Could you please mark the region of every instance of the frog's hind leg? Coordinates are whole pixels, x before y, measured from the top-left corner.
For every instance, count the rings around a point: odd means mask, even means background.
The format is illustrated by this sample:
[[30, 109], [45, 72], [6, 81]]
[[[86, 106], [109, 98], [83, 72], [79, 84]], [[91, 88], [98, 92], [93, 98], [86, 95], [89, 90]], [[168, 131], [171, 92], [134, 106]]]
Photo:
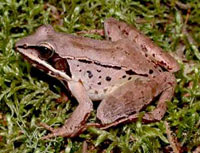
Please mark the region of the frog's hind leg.
[[103, 125], [102, 128], [104, 129], [117, 125], [121, 123], [134, 121], [138, 119], [139, 111], [146, 106], [151, 102], [152, 102], [153, 98], [160, 95], [157, 106], [154, 110], [148, 113], [145, 113], [142, 119], [145, 122], [152, 122], [161, 120], [165, 113], [167, 108], [167, 106], [166, 102], [171, 100], [172, 97], [174, 92], [175, 84], [175, 78], [172, 74], [168, 72], [164, 72], [154, 78], [150, 79], [149, 81], [139, 82], [133, 81], [135, 82], [129, 82], [128, 84], [122, 85], [123, 89], [120, 88], [115, 91], [109, 95], [108, 96], [100, 105], [97, 111], [97, 116], [101, 121]]
[[156, 62], [156, 64], [168, 70], [168, 71], [175, 72], [179, 70], [179, 65], [174, 58], [167, 53], [165, 52], [149, 38], [134, 27], [122, 21], [119, 21], [113, 18], [108, 18], [104, 23], [104, 29], [105, 35], [107, 39], [113, 41], [117, 41], [121, 39], [126, 39], [132, 42], [132, 45], [137, 46], [138, 46], [143, 55], [148, 56], [149, 59], [154, 59], [154, 62]]
[[52, 131], [50, 132], [53, 132], [48, 135], [41, 138], [44, 139], [48, 139], [52, 137], [60, 136], [65, 137], [73, 137], [77, 135], [83, 130], [85, 122], [86, 122], [93, 108], [92, 102], [87, 94], [87, 93], [84, 87], [81, 82], [71, 81], [72, 82], [68, 82], [68, 85], [70, 90], [72, 94], [76, 99], [79, 103], [78, 107], [77, 107], [68, 120], [67, 119], [65, 123], [62, 127], [55, 129], [54, 129], [49, 126], [45, 124], [39, 124], [48, 130]]

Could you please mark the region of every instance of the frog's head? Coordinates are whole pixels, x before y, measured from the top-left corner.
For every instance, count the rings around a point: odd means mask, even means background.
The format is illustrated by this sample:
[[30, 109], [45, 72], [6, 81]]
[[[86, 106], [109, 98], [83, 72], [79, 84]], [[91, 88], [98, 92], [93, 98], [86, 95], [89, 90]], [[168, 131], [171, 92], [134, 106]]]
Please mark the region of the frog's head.
[[56, 36], [55, 38], [56, 33], [51, 25], [44, 25], [40, 27], [39, 27], [35, 33], [20, 40], [16, 43], [15, 47], [17, 51], [21, 54], [29, 61], [30, 61], [32, 65], [40, 69], [45, 71], [51, 75], [55, 77], [58, 77], [63, 80], [70, 80], [70, 77], [64, 72], [67, 72], [68, 66], [66, 59], [60, 57], [59, 55], [59, 51], [60, 50], [56, 49], [56, 45], [55, 42], [58, 42], [55, 40]]

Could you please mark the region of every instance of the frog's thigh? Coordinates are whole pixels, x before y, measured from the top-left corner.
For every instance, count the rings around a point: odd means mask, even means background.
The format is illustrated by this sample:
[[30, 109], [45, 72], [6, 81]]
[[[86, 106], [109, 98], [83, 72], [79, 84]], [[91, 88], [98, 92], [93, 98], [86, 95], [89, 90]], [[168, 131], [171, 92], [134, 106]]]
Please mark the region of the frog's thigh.
[[103, 124], [107, 124], [111, 123], [109, 127], [113, 125], [116, 125], [115, 121], [118, 120], [117, 123], [122, 123], [128, 121], [135, 120], [137, 117], [137, 112], [139, 112], [143, 107], [147, 105], [151, 102], [153, 98], [161, 94], [156, 108], [151, 112], [147, 113], [143, 116], [143, 120], [146, 121], [150, 122], [159, 120], [163, 117], [165, 113], [167, 108], [166, 101], [170, 101], [173, 95], [175, 86], [176, 84], [174, 75], [168, 72], [164, 72], [159, 75], [145, 82], [145, 81], [142, 82], [132, 81], [128, 83], [123, 85], [119, 88], [108, 95], [102, 102], [99, 107], [97, 111], [97, 117], [101, 120]]
[[100, 119], [103, 124], [108, 124], [122, 118], [127, 117], [131, 114], [138, 112], [146, 105], [152, 101], [152, 99], [156, 93], [154, 87], [156, 88], [157, 86], [155, 81], [153, 89], [151, 86], [147, 86], [147, 81], [137, 80], [133, 80], [121, 85], [121, 86], [113, 91], [105, 97], [100, 104], [97, 110], [97, 115], [98, 119]]
[[104, 29], [106, 38], [112, 41], [117, 41], [121, 39], [127, 39], [131, 41], [133, 46], [138, 46], [140, 51], [146, 56], [148, 56], [153, 59], [160, 65], [169, 71], [174, 72], [178, 71], [179, 70], [179, 66], [175, 59], [165, 52], [163, 52], [163, 50], [151, 41], [151, 39], [147, 37], [147, 36], [143, 34], [134, 27], [125, 23], [126, 22], [118, 21], [113, 18], [108, 18], [104, 23]]
[[[122, 21], [119, 21], [113, 18], [108, 18], [104, 23], [104, 31], [106, 38], [107, 39], [113, 41], [117, 41], [121, 39], [128, 39], [134, 43], [133, 45], [138, 45], [135, 41], [137, 38], [142, 36], [143, 37], [147, 37], [145, 36], [139, 31], [134, 27]], [[145, 43], [147, 42], [142, 42]], [[147, 39], [149, 39], [148, 37]]]

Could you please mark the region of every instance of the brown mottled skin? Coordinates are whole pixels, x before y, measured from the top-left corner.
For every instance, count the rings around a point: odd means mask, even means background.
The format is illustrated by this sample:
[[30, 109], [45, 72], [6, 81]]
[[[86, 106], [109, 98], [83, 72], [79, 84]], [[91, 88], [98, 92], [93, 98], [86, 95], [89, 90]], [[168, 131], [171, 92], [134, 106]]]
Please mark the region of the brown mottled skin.
[[101, 121], [100, 128], [107, 128], [125, 122], [134, 120], [138, 117], [138, 113], [153, 101], [155, 97], [160, 96], [158, 102], [157, 107], [151, 112], [147, 113], [143, 116], [143, 120], [149, 122], [160, 120], [164, 115], [166, 111], [166, 101], [170, 101], [173, 95], [176, 83], [174, 75], [171, 73], [179, 70], [179, 66], [175, 59], [168, 54], [164, 52], [147, 37], [139, 32], [133, 27], [115, 19], [109, 18], [104, 22], [105, 32], [107, 40], [96, 40], [89, 38], [55, 32], [50, 25], [41, 26], [35, 33], [22, 39], [16, 43], [16, 50], [18, 51], [35, 66], [62, 81], [68, 88], [79, 103], [77, 108], [61, 128], [53, 129], [45, 124], [41, 124], [46, 128], [53, 132], [43, 138], [48, 138], [56, 136], [73, 137], [79, 134], [86, 126], [86, 122], [93, 108], [92, 101], [102, 101], [97, 109], [97, 118]]

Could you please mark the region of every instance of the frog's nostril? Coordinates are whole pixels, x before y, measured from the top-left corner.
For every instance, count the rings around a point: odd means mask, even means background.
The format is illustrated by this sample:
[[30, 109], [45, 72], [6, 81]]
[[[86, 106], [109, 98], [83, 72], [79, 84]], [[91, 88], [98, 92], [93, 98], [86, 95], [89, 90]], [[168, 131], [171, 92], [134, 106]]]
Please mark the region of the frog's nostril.
[[28, 48], [28, 44], [24, 43], [26, 44], [23, 44], [23, 48], [27, 49]]
[[28, 48], [28, 44], [21, 44], [23, 45], [19, 44], [16, 44], [15, 48], [20, 48], [27, 49]]

